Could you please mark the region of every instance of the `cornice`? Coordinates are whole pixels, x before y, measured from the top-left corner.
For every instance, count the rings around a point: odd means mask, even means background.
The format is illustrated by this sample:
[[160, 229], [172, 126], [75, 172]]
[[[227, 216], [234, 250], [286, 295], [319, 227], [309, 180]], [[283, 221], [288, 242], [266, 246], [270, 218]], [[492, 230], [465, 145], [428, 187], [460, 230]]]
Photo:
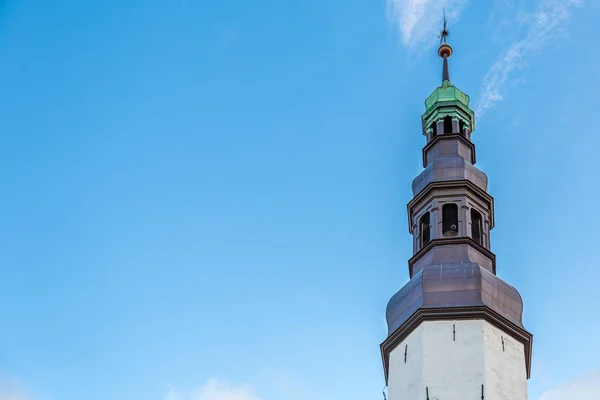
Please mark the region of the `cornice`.
[[493, 229], [495, 225], [494, 210], [494, 198], [484, 190], [480, 188], [470, 181], [465, 179], [465, 180], [435, 181], [431, 182], [422, 189], [407, 205], [409, 224], [409, 232], [411, 228], [412, 218], [411, 209], [418, 203], [419, 203], [430, 194], [433, 190], [437, 189], [460, 188], [465, 187], [476, 193], [479, 196], [489, 203], [490, 215], [490, 229]]
[[426, 154], [428, 150], [434, 146], [437, 142], [445, 140], [458, 139], [464, 144], [470, 148], [472, 156], [471, 159], [471, 164], [475, 165], [476, 161], [476, 157], [475, 146], [471, 141], [467, 139], [462, 135], [458, 133], [454, 133], [450, 134], [438, 134], [422, 149], [423, 167], [424, 168], [428, 167], [427, 161]]
[[439, 100], [432, 102], [430, 106], [426, 108], [425, 112], [421, 115], [421, 119], [423, 122], [431, 120], [432, 116], [449, 109], [459, 110], [466, 114], [473, 123], [474, 117], [474, 113], [469, 106], [465, 104], [461, 101], [457, 99], [446, 99], [444, 100]]
[[425, 246], [412, 256], [408, 261], [409, 272], [411, 279], [413, 276], [413, 265], [424, 255], [435, 246], [440, 246], [458, 244], [466, 244], [470, 245], [492, 260], [493, 269], [492, 273], [496, 275], [496, 255], [491, 251], [474, 240], [470, 237], [466, 236], [459, 236], [461, 237], [441, 238], [437, 238], [432, 240]]
[[486, 306], [477, 306], [474, 307], [432, 308], [420, 308], [400, 327], [390, 335], [380, 346], [383, 361], [385, 381], [388, 382], [389, 364], [389, 355], [403, 340], [423, 322], [428, 321], [453, 320], [484, 320], [510, 335], [524, 345], [525, 360], [528, 380], [530, 378], [533, 335], [523, 328], [518, 326], [496, 312]]

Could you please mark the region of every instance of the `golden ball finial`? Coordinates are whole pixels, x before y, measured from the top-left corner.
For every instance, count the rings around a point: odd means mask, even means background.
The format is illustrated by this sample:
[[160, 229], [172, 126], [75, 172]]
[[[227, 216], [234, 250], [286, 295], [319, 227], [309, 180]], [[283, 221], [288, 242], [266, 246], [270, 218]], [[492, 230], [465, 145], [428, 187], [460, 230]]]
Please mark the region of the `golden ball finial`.
[[438, 55], [442, 58], [446, 57], [448, 58], [452, 55], [453, 51], [451, 46], [446, 43], [442, 43], [444, 44], [441, 44], [438, 50]]

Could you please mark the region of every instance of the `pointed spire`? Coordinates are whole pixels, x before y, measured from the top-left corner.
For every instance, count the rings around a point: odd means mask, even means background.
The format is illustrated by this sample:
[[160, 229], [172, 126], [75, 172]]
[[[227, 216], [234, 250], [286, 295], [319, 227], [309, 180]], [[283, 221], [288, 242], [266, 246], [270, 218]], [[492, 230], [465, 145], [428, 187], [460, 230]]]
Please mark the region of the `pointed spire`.
[[447, 44], [447, 38], [450, 34], [447, 28], [447, 21], [444, 8], [444, 17], [443, 28], [439, 35], [440, 41], [440, 46], [438, 49], [438, 55], [443, 58], [442, 84], [446, 82], [449, 84], [450, 80], [448, 64], [448, 59], [452, 54], [452, 50], [451, 46]]
[[450, 81], [448, 63], [448, 58], [445, 54], [443, 57], [443, 66], [442, 77], [442, 81]]

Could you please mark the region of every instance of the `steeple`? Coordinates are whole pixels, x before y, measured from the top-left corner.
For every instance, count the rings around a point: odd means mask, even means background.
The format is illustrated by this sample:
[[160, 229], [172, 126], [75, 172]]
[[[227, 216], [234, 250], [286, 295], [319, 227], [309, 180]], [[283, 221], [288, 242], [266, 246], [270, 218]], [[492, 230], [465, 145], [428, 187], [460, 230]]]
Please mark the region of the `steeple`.
[[444, 19], [443, 28], [439, 35], [440, 41], [440, 45], [438, 51], [439, 56], [443, 59], [442, 84], [446, 81], [450, 85], [450, 80], [448, 64], [448, 59], [452, 54], [452, 47], [447, 44], [447, 37], [449, 36], [449, 32], [447, 28], [447, 21], [444, 9]]
[[475, 146], [470, 138], [475, 126], [474, 112], [469, 107], [470, 97], [449, 82], [448, 59], [454, 52], [446, 40], [448, 33], [445, 17], [438, 53], [443, 60], [442, 82], [425, 101], [425, 112], [421, 117], [426, 143], [422, 151], [424, 169], [414, 180], [412, 186], [414, 197], [408, 204], [408, 227], [413, 239], [413, 255], [408, 261], [410, 281], [392, 297], [387, 306], [388, 337], [381, 345], [386, 380], [389, 386], [389, 400], [401, 400], [407, 398], [442, 398], [446, 400], [473, 398], [507, 398], [514, 400], [527, 400], [526, 383], [530, 373], [532, 336], [522, 325], [523, 302], [517, 290], [496, 276], [496, 258], [491, 249], [490, 233], [494, 226], [494, 200], [487, 192], [487, 176], [475, 166]]
[[[440, 45], [438, 49], [438, 54], [442, 59], [442, 80], [441, 84], [425, 101], [426, 110], [422, 116], [423, 132], [427, 137], [428, 142], [432, 142], [435, 137], [442, 134], [458, 134], [462, 136], [470, 142], [470, 136], [475, 128], [475, 120], [473, 111], [469, 107], [470, 97], [453, 85], [450, 80], [449, 67], [448, 59], [453, 55], [453, 48], [446, 42], [449, 35], [447, 27], [447, 21], [444, 12], [444, 25], [439, 35], [440, 41]], [[471, 162], [475, 164], [475, 154], [473, 147], [471, 157]], [[428, 165], [424, 153], [424, 167]]]
[[450, 46], [445, 44], [443, 49], [441, 45], [439, 50], [449, 50], [449, 54], [445, 54], [442, 56], [443, 60], [442, 81], [442, 83], [446, 82], [450, 85], [450, 80], [448, 63], [448, 59], [451, 54], [452, 54], [452, 50]]

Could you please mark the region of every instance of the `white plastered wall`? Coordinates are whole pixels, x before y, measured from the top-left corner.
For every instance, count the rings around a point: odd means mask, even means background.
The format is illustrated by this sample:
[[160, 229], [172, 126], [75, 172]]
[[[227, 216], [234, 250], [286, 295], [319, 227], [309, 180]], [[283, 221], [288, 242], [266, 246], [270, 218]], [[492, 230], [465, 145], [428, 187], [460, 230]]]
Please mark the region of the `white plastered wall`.
[[390, 353], [388, 383], [388, 400], [401, 400], [426, 399], [426, 388], [428, 388], [430, 400], [448, 400], [481, 399], [483, 384], [484, 399], [497, 400], [527, 400], [527, 383], [523, 345], [486, 321], [480, 320], [462, 320], [460, 321], [428, 321], [421, 324]]

